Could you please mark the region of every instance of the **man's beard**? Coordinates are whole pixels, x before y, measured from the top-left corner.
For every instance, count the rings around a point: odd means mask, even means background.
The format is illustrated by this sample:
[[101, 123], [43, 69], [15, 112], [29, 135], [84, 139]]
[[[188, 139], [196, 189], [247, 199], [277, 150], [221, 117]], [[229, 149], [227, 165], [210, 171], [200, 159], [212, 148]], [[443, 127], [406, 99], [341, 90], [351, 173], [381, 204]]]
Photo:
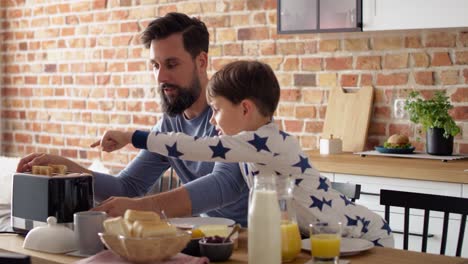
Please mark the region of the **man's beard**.
[[[199, 98], [201, 91], [201, 85], [198, 77], [195, 73], [192, 79], [192, 83], [187, 87], [182, 87], [177, 85], [165, 83], [159, 86], [159, 91], [161, 99], [161, 106], [163, 111], [170, 116], [174, 116], [182, 113], [188, 108]], [[166, 96], [164, 92], [164, 88], [171, 88], [175, 90], [175, 96]]]

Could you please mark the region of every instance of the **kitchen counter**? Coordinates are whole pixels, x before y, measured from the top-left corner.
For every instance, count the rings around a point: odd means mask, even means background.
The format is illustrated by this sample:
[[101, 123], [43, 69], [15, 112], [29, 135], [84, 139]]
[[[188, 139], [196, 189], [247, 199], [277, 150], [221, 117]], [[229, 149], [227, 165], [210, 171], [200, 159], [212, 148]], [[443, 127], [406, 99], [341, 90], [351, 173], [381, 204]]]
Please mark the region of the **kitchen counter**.
[[363, 175], [380, 177], [384, 177], [408, 179], [433, 181], [442, 182], [468, 184], [468, 168], [468, 159], [455, 160], [446, 162], [438, 160], [386, 157], [378, 156], [367, 156], [363, 157], [350, 153], [346, 153], [327, 155], [322, 155], [317, 151], [309, 151], [308, 154], [311, 162], [319, 171], [324, 172]]

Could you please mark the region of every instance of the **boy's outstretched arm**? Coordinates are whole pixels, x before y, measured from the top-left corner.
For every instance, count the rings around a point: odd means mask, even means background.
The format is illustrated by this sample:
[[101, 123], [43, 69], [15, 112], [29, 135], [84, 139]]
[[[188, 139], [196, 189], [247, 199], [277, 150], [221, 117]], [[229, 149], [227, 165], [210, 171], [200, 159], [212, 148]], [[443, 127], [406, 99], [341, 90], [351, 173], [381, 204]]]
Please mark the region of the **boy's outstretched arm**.
[[127, 132], [114, 130], [110, 130], [105, 132], [101, 139], [97, 141], [90, 145], [90, 147], [94, 147], [101, 146], [102, 150], [107, 152], [111, 152], [122, 148], [128, 144], [132, 142], [132, 136], [134, 132], [133, 131]]

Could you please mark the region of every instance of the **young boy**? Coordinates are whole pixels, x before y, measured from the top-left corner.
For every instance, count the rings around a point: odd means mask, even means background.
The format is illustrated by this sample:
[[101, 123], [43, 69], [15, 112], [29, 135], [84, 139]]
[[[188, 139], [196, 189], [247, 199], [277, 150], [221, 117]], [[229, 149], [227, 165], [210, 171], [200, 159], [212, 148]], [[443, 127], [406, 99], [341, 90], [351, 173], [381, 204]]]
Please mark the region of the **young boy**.
[[388, 225], [381, 217], [362, 206], [352, 203], [343, 195], [332, 189], [330, 181], [325, 177], [320, 176], [319, 172], [310, 164], [307, 155], [303, 153], [297, 140], [292, 136], [278, 129], [272, 118], [280, 97], [280, 87], [272, 69], [266, 64], [255, 61], [238, 61], [229, 64], [215, 74], [208, 83], [207, 96], [213, 111], [210, 121], [216, 127], [219, 136], [198, 138], [179, 133], [152, 133], [141, 131], [129, 132], [107, 131], [100, 141], [94, 143], [92, 147], [100, 145], [104, 151], [110, 152], [121, 148], [130, 143], [137, 147], [174, 158], [198, 161], [211, 161], [238, 162], [244, 177], [251, 188], [253, 184], [253, 177], [258, 174], [273, 175], [295, 175], [296, 183], [293, 194], [298, 223], [302, 234], [308, 234], [308, 224], [316, 221], [339, 220], [343, 223], [344, 236], [366, 239], [379, 246], [393, 247], [393, 236]]

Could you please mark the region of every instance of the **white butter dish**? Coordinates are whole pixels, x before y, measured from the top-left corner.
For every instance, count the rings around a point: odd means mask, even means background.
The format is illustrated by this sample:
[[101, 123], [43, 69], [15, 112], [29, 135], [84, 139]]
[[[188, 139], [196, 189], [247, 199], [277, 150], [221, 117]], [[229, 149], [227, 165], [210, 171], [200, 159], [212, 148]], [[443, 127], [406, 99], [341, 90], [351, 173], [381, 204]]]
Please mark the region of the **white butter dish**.
[[76, 250], [76, 244], [74, 236], [74, 233], [71, 229], [61, 225], [57, 225], [57, 221], [55, 217], [51, 216], [47, 218], [47, 226], [41, 226], [33, 228], [26, 236], [23, 244], [23, 248], [28, 249], [45, 252], [52, 253], [64, 253]]

